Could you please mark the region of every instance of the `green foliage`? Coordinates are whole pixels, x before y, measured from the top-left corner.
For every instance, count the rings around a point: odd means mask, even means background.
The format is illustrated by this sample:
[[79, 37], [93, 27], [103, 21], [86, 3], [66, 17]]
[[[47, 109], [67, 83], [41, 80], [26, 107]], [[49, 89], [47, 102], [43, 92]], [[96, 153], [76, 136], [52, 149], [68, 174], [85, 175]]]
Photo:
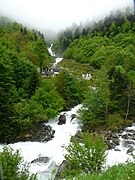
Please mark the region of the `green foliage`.
[[89, 133], [83, 133], [82, 138], [82, 143], [80, 143], [77, 139], [73, 138], [72, 137], [70, 145], [66, 148], [68, 153], [65, 156], [65, 157], [68, 162], [68, 166], [66, 170], [65, 171], [64, 175], [68, 176], [70, 175], [75, 176], [79, 174], [87, 173], [91, 174], [93, 173], [97, 173], [101, 172], [105, 160], [106, 154], [105, 156], [106, 146], [103, 141], [96, 133], [95, 135], [93, 134], [90, 135]]
[[43, 106], [38, 102], [31, 100], [25, 100], [25, 99], [20, 102], [16, 104], [15, 103], [14, 110], [14, 120], [13, 120], [16, 124], [17, 128], [18, 126], [18, 131], [20, 128], [20, 131], [30, 129], [35, 125], [42, 119], [46, 120], [48, 118], [46, 118]]
[[[78, 27], [75, 23], [72, 27], [68, 28], [67, 28], [63, 31], [59, 33], [58, 38], [54, 43], [54, 47], [55, 51], [63, 53], [62, 52], [64, 51], [70, 46], [72, 42], [74, 42], [82, 37], [86, 37], [85, 36], [89, 38], [98, 36], [102, 37], [106, 36], [112, 39], [114, 37], [119, 33], [135, 32], [134, 30], [135, 28], [134, 24], [135, 20], [135, 15], [134, 17], [133, 13], [131, 9], [125, 13], [121, 12], [118, 9], [115, 13], [111, 13], [108, 17], [107, 15], [103, 20], [98, 21], [100, 22], [95, 22], [88, 24], [84, 27], [81, 23]], [[66, 58], [67, 56], [68, 52], [67, 54], [66, 52]], [[70, 57], [71, 58], [74, 56]]]
[[[94, 68], [88, 64], [82, 64], [78, 62], [74, 61], [76, 60], [70, 59], [64, 59], [59, 63], [59, 67], [60, 66], [64, 68], [69, 70], [69, 72], [73, 73], [71, 74], [80, 79], [82, 76], [82, 74], [90, 74], [90, 73], [92, 74], [94, 70]], [[88, 84], [88, 81], [87, 82]]]
[[[88, 174], [84, 175], [79, 175], [74, 178], [77, 180], [114, 180], [115, 179], [120, 180], [118, 179], [125, 180], [134, 179], [135, 175], [135, 163], [129, 162], [125, 164], [121, 164], [110, 167], [109, 169], [104, 172], [101, 172], [103, 173], [96, 175], [98, 174], [91, 174], [93, 175]], [[71, 178], [66, 178], [66, 180], [72, 180], [72, 176]]]
[[[9, 19], [4, 17], [0, 17], [0, 38], [4, 39], [5, 41], [10, 43], [10, 48], [16, 52], [24, 54], [27, 59], [28, 59], [34, 64], [38, 66], [42, 65], [42, 61], [43, 61], [43, 65], [50, 64], [52, 61], [53, 60], [48, 52], [43, 35], [41, 33], [34, 30], [33, 31], [27, 28], [28, 27], [23, 27], [22, 25]], [[43, 49], [44, 51], [44, 52], [42, 51]], [[38, 47], [39, 45], [39, 49]]]
[[44, 80], [42, 83], [42, 84], [36, 91], [33, 97], [32, 96], [32, 100], [36, 101], [37, 102], [41, 105], [42, 105], [42, 106], [44, 110], [44, 115], [45, 115], [47, 120], [51, 118], [53, 118], [57, 115], [59, 111], [63, 109], [64, 101], [63, 103], [63, 99], [60, 96], [56, 90], [56, 88], [54, 84], [50, 81], [48, 80]]
[[47, 54], [49, 57], [49, 54], [46, 47], [44, 42], [42, 38], [39, 38], [35, 44], [34, 47], [34, 52], [38, 55], [40, 71], [42, 72], [44, 67], [45, 67], [50, 63], [44, 61], [47, 61]]
[[66, 70], [61, 71], [60, 73], [57, 77], [56, 82], [56, 86], [58, 91], [63, 99], [64, 99], [65, 103], [65, 107], [68, 108], [72, 107], [82, 102], [83, 96], [82, 91], [83, 93], [83, 87], [82, 87], [80, 82], [71, 74]]
[[70, 44], [69, 48], [64, 52], [64, 57], [66, 58], [70, 58], [74, 59], [79, 62], [86, 63], [90, 61], [90, 57], [97, 51], [102, 47], [107, 45], [109, 43], [109, 39], [106, 37], [96, 37], [96, 36], [92, 38], [84, 37], [80, 38], [79, 40], [75, 40], [74, 42]]
[[90, 128], [94, 128], [95, 125], [100, 125], [105, 123], [106, 115], [106, 105], [105, 101], [102, 90], [97, 88], [96, 90], [92, 89], [88, 92], [84, 101], [83, 104], [82, 108], [80, 109], [78, 113], [79, 113], [79, 118], [82, 123], [84, 128], [87, 129], [87, 127]]
[[28, 164], [24, 163], [24, 161], [21, 155], [20, 154], [19, 149], [18, 151], [17, 149], [15, 153], [12, 148], [8, 146], [4, 146], [3, 149], [3, 150], [0, 154], [0, 163], [2, 166], [2, 175], [4, 180], [37, 180], [36, 175], [32, 174], [31, 176], [28, 170]]
[[[84, 129], [97, 128], [110, 126], [114, 128], [113, 124], [109, 125], [108, 121], [112, 122], [110, 118], [116, 115], [120, 118], [120, 123], [118, 123], [119, 128], [123, 124], [122, 120], [126, 120], [129, 118], [131, 121], [134, 117], [135, 109], [135, 91], [133, 77], [134, 79], [135, 63], [135, 46], [134, 42], [135, 37], [134, 24], [135, 16], [131, 14], [123, 15], [119, 11], [116, 17], [112, 16], [104, 18], [104, 22], [102, 21], [90, 27], [86, 28], [84, 34], [72, 39], [71, 43], [63, 53], [66, 62], [71, 71], [73, 71], [71, 65], [68, 64], [70, 59], [72, 59], [78, 64], [82, 64], [87, 66], [92, 73], [92, 77], [89, 84], [90, 85], [85, 92], [83, 106], [79, 113], [82, 124]], [[94, 90], [90, 87], [96, 87], [96, 90]], [[76, 27], [76, 32], [80, 30]], [[75, 32], [74, 30], [72, 34]]]
[[[1, 123], [0, 130], [0, 136], [3, 141], [10, 141], [10, 140], [15, 138], [18, 133], [20, 129], [18, 126], [17, 122], [21, 123], [23, 121], [19, 122], [19, 117], [17, 117], [18, 120], [16, 121], [16, 115], [15, 104], [17, 104], [21, 99], [26, 98], [30, 98], [35, 92], [39, 85], [39, 76], [33, 64], [25, 58], [25, 56], [14, 51], [9, 48], [9, 44], [4, 41], [4, 40], [0, 39], [0, 59], [1, 57], [0, 66], [0, 91], [2, 95], [0, 98], [0, 119]], [[28, 119], [28, 114], [25, 111], [25, 116], [27, 114], [27, 118], [24, 119]], [[19, 110], [19, 115], [21, 111], [22, 110]]]
[[44, 120], [45, 121], [56, 116], [59, 111], [63, 109], [63, 104], [64, 104], [62, 99], [56, 90], [55, 86], [52, 84], [51, 79], [42, 83], [41, 77], [36, 68], [34, 64], [41, 66], [41, 70], [47, 65], [49, 65], [52, 60], [47, 49], [42, 33], [33, 32], [25, 27], [22, 26], [17, 23], [14, 23], [4, 18], [0, 18], [0, 94], [1, 92], [0, 101], [0, 124], [1, 122], [0, 131], [0, 136], [1, 142], [9, 142], [14, 141], [16, 137], [22, 134], [26, 133], [37, 125], [37, 123]]
[[[118, 111], [116, 112], [121, 111], [123, 114], [122, 110], [123, 112], [125, 108], [125, 99], [127, 102], [126, 95], [127, 85], [128, 81], [127, 83], [127, 78], [125, 70], [122, 66], [119, 65], [115, 67], [114, 68], [111, 72], [110, 77], [111, 81], [110, 86], [111, 95], [110, 96], [111, 102], [110, 106], [112, 106], [109, 108], [114, 110], [112, 111]], [[123, 115], [122, 113], [121, 115]]]

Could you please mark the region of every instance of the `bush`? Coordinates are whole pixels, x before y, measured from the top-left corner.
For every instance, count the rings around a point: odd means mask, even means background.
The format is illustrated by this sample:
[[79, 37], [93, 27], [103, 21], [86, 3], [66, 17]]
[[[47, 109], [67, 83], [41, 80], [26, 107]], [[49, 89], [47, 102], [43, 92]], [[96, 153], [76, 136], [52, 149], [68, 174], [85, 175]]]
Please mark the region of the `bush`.
[[91, 135], [87, 132], [88, 133], [83, 133], [82, 136], [83, 144], [79, 143], [79, 142], [77, 139], [73, 138], [72, 137], [70, 145], [66, 148], [68, 153], [65, 156], [65, 158], [68, 162], [68, 166], [64, 173], [64, 175], [68, 176], [69, 175], [76, 176], [74, 175], [85, 173], [96, 173], [101, 172], [106, 156], [105, 154], [106, 148], [106, 146], [104, 142], [97, 134], [93, 134], [90, 136]]
[[[88, 174], [84, 175], [80, 175], [76, 176], [75, 180], [130, 180], [134, 179], [135, 175], [135, 163], [132, 163], [130, 162], [126, 164], [120, 164], [116, 166], [117, 165], [115, 165], [111, 167], [106, 171], [101, 173], [102, 174], [91, 174], [93, 175]], [[72, 180], [72, 177], [68, 177], [70, 178], [65, 178], [68, 180]]]
[[0, 153], [0, 160], [2, 168], [2, 170], [3, 180], [37, 180], [36, 175], [32, 174], [31, 176], [29, 173], [28, 168], [28, 164], [24, 163], [24, 161], [20, 154], [19, 150], [18, 149], [15, 153], [12, 148], [8, 146], [4, 146], [3, 148], [3, 152]]

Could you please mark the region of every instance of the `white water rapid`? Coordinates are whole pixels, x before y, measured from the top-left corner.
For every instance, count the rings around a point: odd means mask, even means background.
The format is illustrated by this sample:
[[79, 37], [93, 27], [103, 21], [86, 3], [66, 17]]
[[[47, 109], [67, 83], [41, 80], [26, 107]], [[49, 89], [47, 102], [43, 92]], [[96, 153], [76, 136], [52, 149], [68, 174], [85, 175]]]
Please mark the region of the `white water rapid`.
[[[133, 161], [132, 153], [135, 154], [135, 123], [132, 123], [134, 124], [130, 127], [126, 127], [123, 132], [119, 133], [118, 134], [120, 142], [120, 144], [113, 149], [107, 151], [108, 155], [107, 156], [106, 165], [105, 165], [106, 167], [114, 165], [120, 163], [125, 163], [127, 161]], [[131, 150], [131, 154], [130, 151], [128, 154], [129, 149]]]
[[[30, 172], [39, 174], [38, 175], [38, 180], [49, 180], [47, 179], [51, 178], [51, 170], [52, 172], [53, 168], [57, 168], [61, 163], [63, 161], [65, 152], [66, 152], [65, 147], [66, 146], [68, 145], [70, 141], [70, 137], [76, 133], [76, 132], [79, 128], [79, 126], [75, 118], [71, 123], [71, 116], [72, 114], [76, 114], [76, 112], [81, 106], [82, 105], [78, 105], [69, 111], [61, 112], [60, 114], [66, 113], [66, 124], [60, 125], [57, 124], [57, 122], [59, 115], [56, 119], [52, 120], [48, 123], [45, 124], [49, 125], [53, 126], [52, 127], [55, 131], [54, 137], [52, 140], [45, 143], [46, 142], [20, 142], [12, 144], [8, 144], [15, 150], [20, 149], [21, 153], [24, 158], [25, 161], [30, 163], [30, 169], [29, 167]], [[49, 162], [45, 163], [31, 163], [31, 161], [39, 157], [49, 157]], [[0, 147], [0, 150], [2, 150], [2, 144]]]

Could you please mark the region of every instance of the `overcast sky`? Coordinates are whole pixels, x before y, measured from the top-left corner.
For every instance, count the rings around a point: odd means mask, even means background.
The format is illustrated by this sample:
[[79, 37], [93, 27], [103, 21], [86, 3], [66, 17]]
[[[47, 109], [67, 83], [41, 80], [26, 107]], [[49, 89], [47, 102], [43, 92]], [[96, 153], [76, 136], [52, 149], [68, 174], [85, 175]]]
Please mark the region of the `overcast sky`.
[[21, 23], [25, 23], [31, 26], [41, 29], [46, 29], [59, 30], [71, 25], [74, 22], [78, 24], [80, 24], [80, 22], [85, 22], [89, 19], [90, 21], [95, 19], [100, 18], [107, 14], [112, 10], [120, 9], [128, 6], [131, 7], [133, 6], [133, 0], [0, 0], [0, 13], [1, 15], [5, 15], [18, 21]]

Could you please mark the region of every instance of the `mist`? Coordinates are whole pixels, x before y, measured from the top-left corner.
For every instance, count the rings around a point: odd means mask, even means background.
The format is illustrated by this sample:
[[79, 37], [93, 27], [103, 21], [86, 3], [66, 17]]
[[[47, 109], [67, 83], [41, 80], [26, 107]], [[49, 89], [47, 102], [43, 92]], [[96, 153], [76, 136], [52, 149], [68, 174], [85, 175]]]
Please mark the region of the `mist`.
[[65, 28], [68, 26], [70, 26], [74, 23], [78, 24], [83, 23], [85, 24], [86, 22], [95, 21], [99, 20], [117, 9], [122, 10], [128, 7], [132, 8], [133, 6], [133, 0], [0, 0], [0, 15], [9, 17], [24, 25], [32, 27], [42, 31], [49, 35], [49, 33], [52, 35]]

